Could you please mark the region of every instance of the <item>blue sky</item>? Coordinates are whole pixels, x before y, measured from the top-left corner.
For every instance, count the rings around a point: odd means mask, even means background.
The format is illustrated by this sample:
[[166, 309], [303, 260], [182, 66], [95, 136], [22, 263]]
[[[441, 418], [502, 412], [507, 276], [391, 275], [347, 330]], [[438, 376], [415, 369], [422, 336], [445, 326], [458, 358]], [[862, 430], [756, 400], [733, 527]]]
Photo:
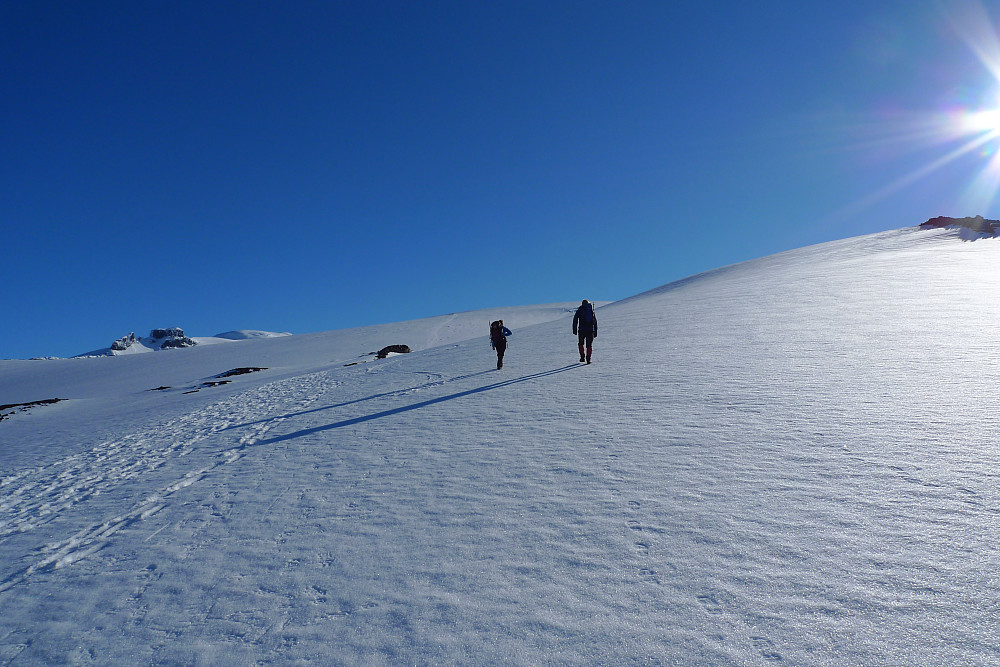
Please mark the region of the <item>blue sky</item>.
[[1000, 217], [995, 203], [994, 117], [972, 114], [998, 106], [997, 15], [975, 2], [765, 2], [347, 2], [5, 3], [0, 24], [0, 276], [5, 296], [0, 318], [0, 358], [77, 354], [155, 327], [180, 326], [193, 336], [246, 328], [303, 333], [497, 306], [625, 297], [701, 271], [809, 244], [917, 224], [936, 215]]

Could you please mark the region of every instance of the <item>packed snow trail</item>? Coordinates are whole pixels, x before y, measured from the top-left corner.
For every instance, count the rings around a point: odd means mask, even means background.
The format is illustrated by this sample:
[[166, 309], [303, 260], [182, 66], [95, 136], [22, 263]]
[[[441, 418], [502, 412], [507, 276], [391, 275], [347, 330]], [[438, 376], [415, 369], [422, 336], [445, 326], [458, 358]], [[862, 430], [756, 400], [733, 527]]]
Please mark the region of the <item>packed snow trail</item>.
[[[16, 535], [34, 533], [54, 520], [64, 522], [76, 505], [90, 501], [95, 505], [108, 500], [110, 515], [103, 521], [80, 528], [70, 537], [53, 541], [51, 534], [43, 533], [47, 543], [31, 550], [41, 557], [11, 573], [5, 572], [0, 580], [0, 592], [20, 583], [37, 571], [65, 566], [101, 548], [110, 536], [128, 524], [148, 517], [163, 509], [173, 494], [199, 480], [218, 467], [241, 459], [243, 449], [270, 430], [281, 418], [263, 421], [230, 448], [217, 451], [203, 443], [229, 426], [232, 419], [260, 415], [270, 406], [282, 407], [290, 401], [302, 410], [315, 401], [320, 375], [316, 374], [267, 385], [141, 432], [126, 434], [116, 439], [102, 442], [85, 452], [71, 455], [47, 465], [18, 472], [0, 480], [0, 541]], [[150, 487], [157, 489], [151, 495], [145, 495]], [[131, 507], [123, 508], [121, 503], [131, 503]]]
[[[63, 520], [74, 506], [100, 496], [113, 499], [117, 511], [122, 498], [133, 494], [131, 487], [142, 489], [163, 485], [129, 509], [117, 512], [98, 524], [86, 526], [67, 539], [48, 543], [36, 549], [43, 557], [0, 580], [0, 593], [40, 570], [63, 567], [100, 548], [110, 536], [124, 526], [162, 510], [171, 495], [201, 479], [220, 466], [232, 464], [242, 458], [245, 449], [259, 443], [271, 429], [293, 415], [308, 414], [310, 405], [337, 383], [328, 379], [328, 373], [318, 373], [271, 383], [137, 433], [129, 433], [113, 440], [102, 441], [91, 449], [36, 468], [22, 470], [0, 480], [0, 539], [32, 532], [54, 520]], [[362, 400], [404, 395], [450, 382], [439, 377], [417, 386], [396, 390]], [[218, 436], [205, 446], [202, 442], [238, 427], [241, 435], [231, 434], [232, 446], [217, 450]], [[259, 419], [260, 415], [280, 411], [282, 415]]]
[[[25, 518], [34, 514], [30, 504], [12, 503], [6, 513], [19, 528], [21, 557], [9, 559], [18, 566], [3, 581], [4, 591], [16, 594], [31, 586], [33, 578], [57, 576], [56, 571], [71, 565], [90, 574], [122, 571], [120, 546], [132, 543], [144, 549], [160, 544], [173, 548], [179, 531], [184, 536], [182, 553], [234, 537], [208, 536], [203, 532], [215, 521], [222, 527], [240, 516], [239, 529], [256, 528], [275, 513], [286, 517], [297, 513], [283, 504], [285, 493], [295, 493], [295, 484], [286, 485], [260, 512], [261, 495], [271, 495], [270, 480], [281, 479], [283, 467], [294, 477], [306, 453], [301, 443], [293, 460], [273, 461], [288, 443], [300, 443], [333, 426], [340, 427], [397, 416], [408, 411], [537, 380], [576, 369], [575, 363], [506, 380], [489, 370], [449, 378], [440, 373], [396, 372], [388, 383], [383, 376], [392, 366], [392, 359], [378, 367], [355, 372], [352, 386], [397, 387], [373, 393], [355, 391], [345, 399], [327, 373], [283, 381], [208, 407], [147, 433], [132, 434], [94, 449], [93, 454], [25, 472], [8, 481], [21, 492], [10, 494], [15, 498], [32, 489], [42, 489], [38, 497], [62, 500], [60, 521], [29, 523]], [[370, 459], [389, 459], [369, 437], [361, 437], [359, 452], [340, 447], [306, 447], [310, 454], [323, 460], [312, 465], [327, 469], [331, 460], [340, 462], [346, 476], [316, 498], [315, 503], [329, 504], [328, 493], [362, 493], [371, 480]], [[285, 420], [316, 418], [363, 405], [365, 416], [263, 439]], [[92, 521], [101, 509], [90, 506], [82, 518], [91, 520], [83, 526], [68, 521], [72, 506], [67, 497], [91, 506], [99, 496], [110, 506], [103, 521]], [[347, 501], [324, 521], [364, 520], [370, 515], [359, 503]], [[72, 496], [62, 491], [58, 480], [68, 468], [76, 479], [93, 480], [92, 487]], [[205, 483], [217, 489], [222, 478], [225, 492], [213, 492], [213, 502], [200, 502], [200, 511], [182, 509]], [[251, 492], [241, 492], [246, 471], [242, 465], [257, 467]], [[163, 572], [168, 565], [154, 564], [132, 574], [144, 581], [149, 572]], [[270, 536], [261, 553], [268, 554], [286, 538]], [[158, 490], [145, 498], [127, 488], [133, 484]], [[139, 612], [127, 606], [114, 617], [131, 619]], [[414, 403], [414, 394], [436, 392], [440, 395]], [[176, 520], [178, 511], [182, 515], [177, 525], [163, 524], [151, 530], [152, 522]], [[398, 491], [414, 481], [401, 478], [390, 486]], [[282, 600], [280, 607], [300, 605], [301, 599]], [[289, 648], [280, 643], [271, 647], [276, 656]], [[250, 497], [248, 504], [229, 501], [235, 496]], [[24, 649], [40, 643], [22, 642], [13, 645]], [[336, 618], [349, 613], [339, 608], [330, 616]], [[374, 551], [356, 557], [368, 563]], [[10, 555], [12, 543], [7, 539], [2, 545]], [[102, 450], [115, 451], [116, 457], [103, 456]], [[267, 646], [252, 644], [253, 650], [265, 650]], [[190, 656], [177, 655], [177, 661], [186, 662]], [[267, 635], [266, 628], [255, 627], [254, 631]], [[299, 488], [297, 497], [302, 503], [305, 495]], [[68, 537], [56, 538], [56, 528]], [[371, 412], [382, 405], [397, 406]], [[157, 449], [149, 443], [167, 443]], [[192, 597], [185, 593], [176, 603]], [[377, 384], [363, 382], [377, 377]]]

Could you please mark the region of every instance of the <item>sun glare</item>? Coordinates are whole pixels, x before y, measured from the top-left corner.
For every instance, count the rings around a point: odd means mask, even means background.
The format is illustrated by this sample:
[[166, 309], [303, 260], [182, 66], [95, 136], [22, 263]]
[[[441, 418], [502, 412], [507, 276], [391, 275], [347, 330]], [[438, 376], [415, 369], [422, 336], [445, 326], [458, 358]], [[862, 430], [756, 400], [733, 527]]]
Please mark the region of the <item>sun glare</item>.
[[969, 133], [986, 132], [996, 132], [1000, 131], [1000, 110], [995, 109], [969, 113], [965, 120], [965, 128]]
[[912, 170], [845, 208], [842, 212], [851, 214], [879, 202], [961, 159], [973, 158], [979, 161], [974, 173], [970, 173], [963, 192], [955, 193], [954, 202], [960, 215], [988, 214], [1000, 191], [1000, 93], [1000, 36], [981, 0], [968, 0], [956, 3], [945, 10], [945, 17], [955, 31], [977, 57], [988, 73], [988, 82], [979, 96], [967, 95], [966, 102], [943, 111], [911, 114], [882, 136], [881, 144], [869, 140], [865, 145], [878, 148], [890, 145], [908, 150], [947, 146], [945, 152], [925, 163], [916, 165]]

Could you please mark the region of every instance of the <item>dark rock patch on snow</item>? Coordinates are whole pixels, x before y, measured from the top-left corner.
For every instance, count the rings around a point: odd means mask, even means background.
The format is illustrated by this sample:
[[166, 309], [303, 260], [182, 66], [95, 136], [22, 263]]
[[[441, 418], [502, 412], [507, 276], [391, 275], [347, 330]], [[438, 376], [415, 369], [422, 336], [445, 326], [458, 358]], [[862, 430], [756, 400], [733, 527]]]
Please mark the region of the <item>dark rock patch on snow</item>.
[[974, 217], [956, 218], [944, 216], [932, 218], [920, 225], [920, 228], [925, 229], [943, 228], [956, 227], [968, 230], [977, 234], [988, 236], [1000, 236], [1000, 221], [985, 219], [980, 214]]
[[0, 405], [0, 421], [7, 417], [19, 412], [26, 412], [32, 408], [41, 405], [55, 404], [66, 399], [52, 398], [50, 399], [45, 399], [23, 403], [8, 404]]
[[[195, 386], [189, 386], [188, 390], [181, 392], [185, 394], [195, 393], [204, 388], [210, 388], [229, 384], [233, 380], [223, 379], [235, 376], [266, 370], [268, 369], [264, 367], [239, 367], [217, 374], [210, 379], [206, 380]], [[169, 386], [159, 386], [148, 391], [166, 391], [173, 388]]]
[[390, 345], [383, 348], [376, 353], [376, 358], [380, 359], [384, 359], [391, 353], [399, 353], [403, 354], [412, 352], [408, 345]]
[[152, 329], [150, 333], [150, 338], [154, 339], [175, 338], [181, 338], [185, 337], [184, 331], [178, 327], [172, 327], [170, 328], [162, 328]]
[[215, 376], [217, 378], [223, 378], [267, 370], [265, 367], [241, 367], [226, 371]]

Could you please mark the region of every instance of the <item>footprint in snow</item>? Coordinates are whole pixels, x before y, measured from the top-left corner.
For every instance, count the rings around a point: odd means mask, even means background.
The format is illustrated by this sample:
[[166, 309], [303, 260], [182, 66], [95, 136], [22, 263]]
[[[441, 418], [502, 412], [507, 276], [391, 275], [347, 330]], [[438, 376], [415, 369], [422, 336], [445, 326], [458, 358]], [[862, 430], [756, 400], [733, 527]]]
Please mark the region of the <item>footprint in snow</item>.
[[775, 650], [775, 646], [773, 642], [766, 637], [758, 636], [752, 636], [751, 642], [765, 660], [775, 662], [782, 661], [783, 657], [779, 652]]

